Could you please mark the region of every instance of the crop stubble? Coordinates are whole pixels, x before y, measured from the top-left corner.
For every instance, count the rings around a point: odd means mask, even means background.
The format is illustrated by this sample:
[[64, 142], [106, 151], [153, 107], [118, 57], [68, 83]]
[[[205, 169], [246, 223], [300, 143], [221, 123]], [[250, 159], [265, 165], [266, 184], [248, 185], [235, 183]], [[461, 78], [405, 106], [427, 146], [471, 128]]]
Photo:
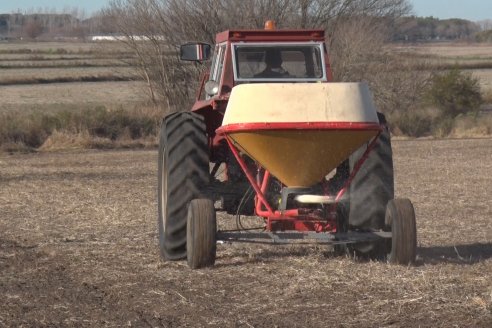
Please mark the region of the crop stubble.
[[419, 236], [419, 258], [417, 267], [404, 267], [371, 262], [359, 262], [343, 257], [334, 257], [322, 246], [273, 247], [250, 245], [219, 245], [217, 265], [212, 269], [192, 271], [182, 262], [161, 262], [158, 256], [156, 234], [156, 151], [83, 152], [4, 156], [0, 158], [0, 315], [0, 326], [100, 326], [117, 327], [129, 324], [136, 326], [183, 326], [298, 327], [369, 327], [458, 326], [490, 327], [492, 319], [492, 230], [490, 223], [492, 212], [492, 143], [490, 139], [479, 140], [395, 141], [395, 161], [398, 196], [413, 198], [416, 207]]

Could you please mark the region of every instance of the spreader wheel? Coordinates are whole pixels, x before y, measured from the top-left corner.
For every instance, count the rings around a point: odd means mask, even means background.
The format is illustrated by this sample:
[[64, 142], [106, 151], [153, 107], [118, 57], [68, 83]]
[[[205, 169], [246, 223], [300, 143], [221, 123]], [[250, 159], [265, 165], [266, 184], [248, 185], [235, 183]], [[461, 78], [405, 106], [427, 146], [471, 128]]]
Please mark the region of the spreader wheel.
[[209, 199], [196, 199], [191, 201], [188, 207], [187, 224], [187, 260], [190, 268], [195, 269], [214, 265], [216, 256], [216, 214], [213, 201]]
[[416, 224], [414, 208], [410, 200], [406, 199], [395, 199], [389, 201], [386, 209], [385, 222], [386, 226], [391, 226], [392, 236], [391, 245], [391, 249], [388, 256], [388, 260], [390, 263], [407, 265], [415, 262], [417, 245]]

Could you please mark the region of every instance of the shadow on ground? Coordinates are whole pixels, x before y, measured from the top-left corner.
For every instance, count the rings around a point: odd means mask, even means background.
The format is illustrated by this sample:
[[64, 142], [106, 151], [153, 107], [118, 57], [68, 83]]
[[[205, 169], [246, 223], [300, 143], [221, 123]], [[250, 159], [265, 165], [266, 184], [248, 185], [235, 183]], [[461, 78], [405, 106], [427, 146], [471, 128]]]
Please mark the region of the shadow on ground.
[[[419, 247], [417, 251], [418, 258], [416, 264], [418, 266], [428, 264], [432, 265], [443, 264], [449, 264], [472, 265], [492, 258], [492, 243], [474, 243], [474, 244], [450, 246], [441, 246]], [[301, 246], [297, 249], [293, 248], [287, 249], [281, 247], [277, 248], [265, 249], [257, 253], [252, 256], [240, 251], [230, 254], [218, 256], [219, 263], [215, 265], [221, 267], [238, 266], [256, 263], [269, 263], [285, 257], [303, 257], [312, 254], [320, 253], [328, 259], [344, 256], [349, 256], [346, 254], [342, 255], [331, 251], [327, 252], [323, 250], [310, 248]], [[351, 258], [359, 262], [366, 262], [370, 259], [362, 258]], [[240, 260], [229, 262], [232, 258], [241, 258]], [[222, 260], [225, 260], [229, 263], [223, 263]]]
[[449, 246], [442, 246], [420, 247], [418, 250], [419, 259], [418, 264], [440, 264], [444, 263], [469, 265], [477, 263], [481, 261], [491, 259], [492, 257], [492, 243], [474, 243], [476, 244]]

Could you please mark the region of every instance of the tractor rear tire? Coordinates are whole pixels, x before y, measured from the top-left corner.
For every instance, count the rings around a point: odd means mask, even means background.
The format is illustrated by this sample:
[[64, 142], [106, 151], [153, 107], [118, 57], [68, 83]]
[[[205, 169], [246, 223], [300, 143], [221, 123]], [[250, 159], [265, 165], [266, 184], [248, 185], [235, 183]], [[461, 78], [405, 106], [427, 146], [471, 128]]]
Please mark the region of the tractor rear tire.
[[413, 264], [416, 258], [417, 240], [416, 223], [414, 207], [409, 199], [396, 199], [390, 201], [387, 205], [385, 220], [385, 224], [390, 227], [391, 225], [392, 237], [390, 250], [388, 256], [388, 260], [390, 263], [406, 265]]
[[187, 261], [190, 268], [197, 269], [214, 265], [216, 256], [216, 214], [213, 201], [209, 199], [193, 199], [188, 206], [187, 227]]
[[209, 166], [208, 143], [205, 124], [202, 116], [192, 112], [180, 112], [166, 116], [161, 126], [158, 165], [158, 223], [160, 254], [164, 260], [178, 260], [186, 258], [186, 230], [188, 205], [194, 198], [200, 198], [203, 188], [209, 184]]
[[[384, 125], [384, 129], [379, 136], [375, 146], [352, 181], [350, 188], [350, 208], [348, 217], [349, 225], [349, 229], [362, 231], [381, 230], [384, 228], [384, 224], [386, 208], [387, 203], [394, 198], [394, 182], [392, 152], [390, 134], [389, 130], [386, 125], [386, 120], [384, 114], [378, 113], [379, 123]], [[365, 243], [349, 245], [349, 251], [357, 256], [380, 260], [385, 257], [385, 247], [378, 242], [373, 243]], [[352, 171], [359, 160], [367, 149], [368, 145], [364, 145], [349, 157], [350, 171]]]
[[[384, 221], [387, 203], [394, 198], [394, 182], [392, 152], [390, 134], [389, 130], [386, 126], [386, 120], [384, 114], [378, 113], [379, 120], [385, 127], [379, 136], [376, 145], [369, 155], [352, 181], [350, 188], [350, 203], [349, 226], [359, 229], [372, 229], [379, 230], [384, 227]], [[354, 167], [367, 149], [368, 145], [365, 145], [357, 150], [354, 154], [350, 156], [350, 172]]]

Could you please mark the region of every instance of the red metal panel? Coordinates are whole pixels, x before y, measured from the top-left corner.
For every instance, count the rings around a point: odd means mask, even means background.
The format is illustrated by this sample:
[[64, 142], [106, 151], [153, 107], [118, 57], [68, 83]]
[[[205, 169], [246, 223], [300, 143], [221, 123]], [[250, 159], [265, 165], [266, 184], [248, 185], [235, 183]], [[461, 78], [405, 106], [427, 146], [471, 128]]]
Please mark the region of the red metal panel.
[[216, 37], [216, 42], [219, 43], [227, 41], [241, 41], [250, 42], [273, 41], [325, 41], [325, 34], [324, 30], [315, 29], [311, 30], [281, 30], [230, 30], [219, 33]]
[[287, 122], [279, 122], [269, 123], [264, 122], [260, 123], [243, 123], [231, 124], [218, 128], [216, 132], [219, 134], [235, 132], [250, 131], [273, 130], [359, 130], [381, 130], [379, 123], [369, 122], [293, 122], [295, 123]]
[[233, 69], [231, 44], [232, 43], [228, 42], [226, 48], [225, 56], [224, 60], [223, 73], [220, 85], [219, 96], [223, 97], [228, 99], [234, 85], [234, 76]]

